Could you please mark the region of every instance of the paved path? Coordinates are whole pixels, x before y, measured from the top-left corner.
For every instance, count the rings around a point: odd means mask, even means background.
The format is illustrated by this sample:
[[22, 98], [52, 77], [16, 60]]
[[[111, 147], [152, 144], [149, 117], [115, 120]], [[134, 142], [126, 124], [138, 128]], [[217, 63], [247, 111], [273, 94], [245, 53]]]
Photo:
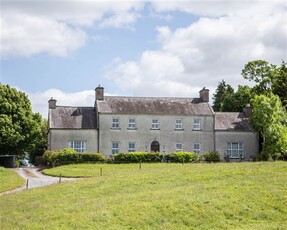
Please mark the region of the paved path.
[[[27, 183], [27, 179], [28, 181], [28, 189], [40, 187], [48, 186], [52, 184], [59, 183], [59, 177], [53, 177], [42, 174], [39, 168], [30, 168], [26, 167], [28, 168], [19, 168], [11, 169], [14, 171], [24, 178]], [[8, 194], [20, 191], [27, 189], [25, 184], [24, 186], [8, 191], [1, 193], [0, 194], [1, 195]], [[76, 180], [78, 178], [61, 178], [61, 182], [66, 181]]]

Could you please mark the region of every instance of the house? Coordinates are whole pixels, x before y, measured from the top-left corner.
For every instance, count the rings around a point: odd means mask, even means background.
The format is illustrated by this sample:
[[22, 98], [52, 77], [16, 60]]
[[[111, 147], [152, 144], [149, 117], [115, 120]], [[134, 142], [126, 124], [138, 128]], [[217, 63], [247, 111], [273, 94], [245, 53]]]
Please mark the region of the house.
[[79, 152], [99, 152], [107, 156], [111, 156], [117, 153], [137, 151], [158, 151], [168, 153], [178, 151], [190, 151], [202, 154], [206, 151], [210, 151], [217, 150], [221, 155], [222, 159], [227, 155], [234, 160], [248, 160], [258, 152], [258, 136], [247, 121], [251, 113], [250, 106], [245, 108], [243, 113], [215, 113], [209, 103], [209, 90], [204, 88], [200, 92], [198, 98], [160, 97], [140, 97], [104, 96], [104, 88], [100, 86], [96, 88], [96, 95], [94, 107], [80, 107], [56, 106], [56, 99], [49, 100], [48, 135], [48, 149], [53, 150], [57, 150], [69, 147], [74, 149]]

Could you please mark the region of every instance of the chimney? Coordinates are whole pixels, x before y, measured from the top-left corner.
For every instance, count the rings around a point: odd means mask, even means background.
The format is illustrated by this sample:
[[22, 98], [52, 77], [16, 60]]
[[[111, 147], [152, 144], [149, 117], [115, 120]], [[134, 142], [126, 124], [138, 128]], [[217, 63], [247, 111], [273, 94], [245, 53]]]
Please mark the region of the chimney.
[[53, 98], [52, 96], [51, 98], [48, 102], [49, 106], [49, 109], [56, 109], [56, 102], [58, 102], [54, 99]]
[[209, 102], [209, 89], [206, 89], [205, 87], [198, 93], [200, 94], [200, 98], [202, 101], [203, 102]]
[[251, 118], [252, 112], [252, 106], [251, 108], [250, 104], [248, 104], [243, 108], [243, 112], [244, 116], [249, 118], [250, 116]]
[[96, 100], [104, 100], [104, 88], [99, 85], [95, 90], [96, 92]]

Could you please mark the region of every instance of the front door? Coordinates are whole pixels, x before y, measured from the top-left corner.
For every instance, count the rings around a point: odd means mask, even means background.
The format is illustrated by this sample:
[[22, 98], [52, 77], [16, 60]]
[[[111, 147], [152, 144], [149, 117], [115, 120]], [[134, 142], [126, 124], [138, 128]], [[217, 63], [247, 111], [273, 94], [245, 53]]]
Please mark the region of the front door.
[[151, 144], [151, 152], [160, 152], [160, 145], [158, 141], [153, 141]]

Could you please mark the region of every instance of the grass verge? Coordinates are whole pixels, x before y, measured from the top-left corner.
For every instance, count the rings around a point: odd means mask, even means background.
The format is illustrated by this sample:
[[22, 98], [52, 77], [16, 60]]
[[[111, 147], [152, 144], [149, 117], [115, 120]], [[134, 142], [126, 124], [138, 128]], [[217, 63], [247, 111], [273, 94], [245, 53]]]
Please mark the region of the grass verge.
[[0, 193], [3, 192], [14, 189], [15, 188], [22, 186], [25, 182], [23, 178], [19, 176], [15, 172], [5, 168], [1, 167], [0, 168]]
[[[6, 229], [125, 229], [287, 229], [287, 164], [284, 162], [266, 163], [214, 164], [143, 164], [140, 170], [138, 164], [118, 165], [86, 165], [68, 166], [58, 168], [63, 175], [76, 176], [95, 176], [95, 177], [83, 180], [64, 183], [38, 189], [28, 190], [19, 193], [7, 195], [0, 202], [0, 225]], [[99, 176], [99, 167], [103, 169], [103, 176]]]

